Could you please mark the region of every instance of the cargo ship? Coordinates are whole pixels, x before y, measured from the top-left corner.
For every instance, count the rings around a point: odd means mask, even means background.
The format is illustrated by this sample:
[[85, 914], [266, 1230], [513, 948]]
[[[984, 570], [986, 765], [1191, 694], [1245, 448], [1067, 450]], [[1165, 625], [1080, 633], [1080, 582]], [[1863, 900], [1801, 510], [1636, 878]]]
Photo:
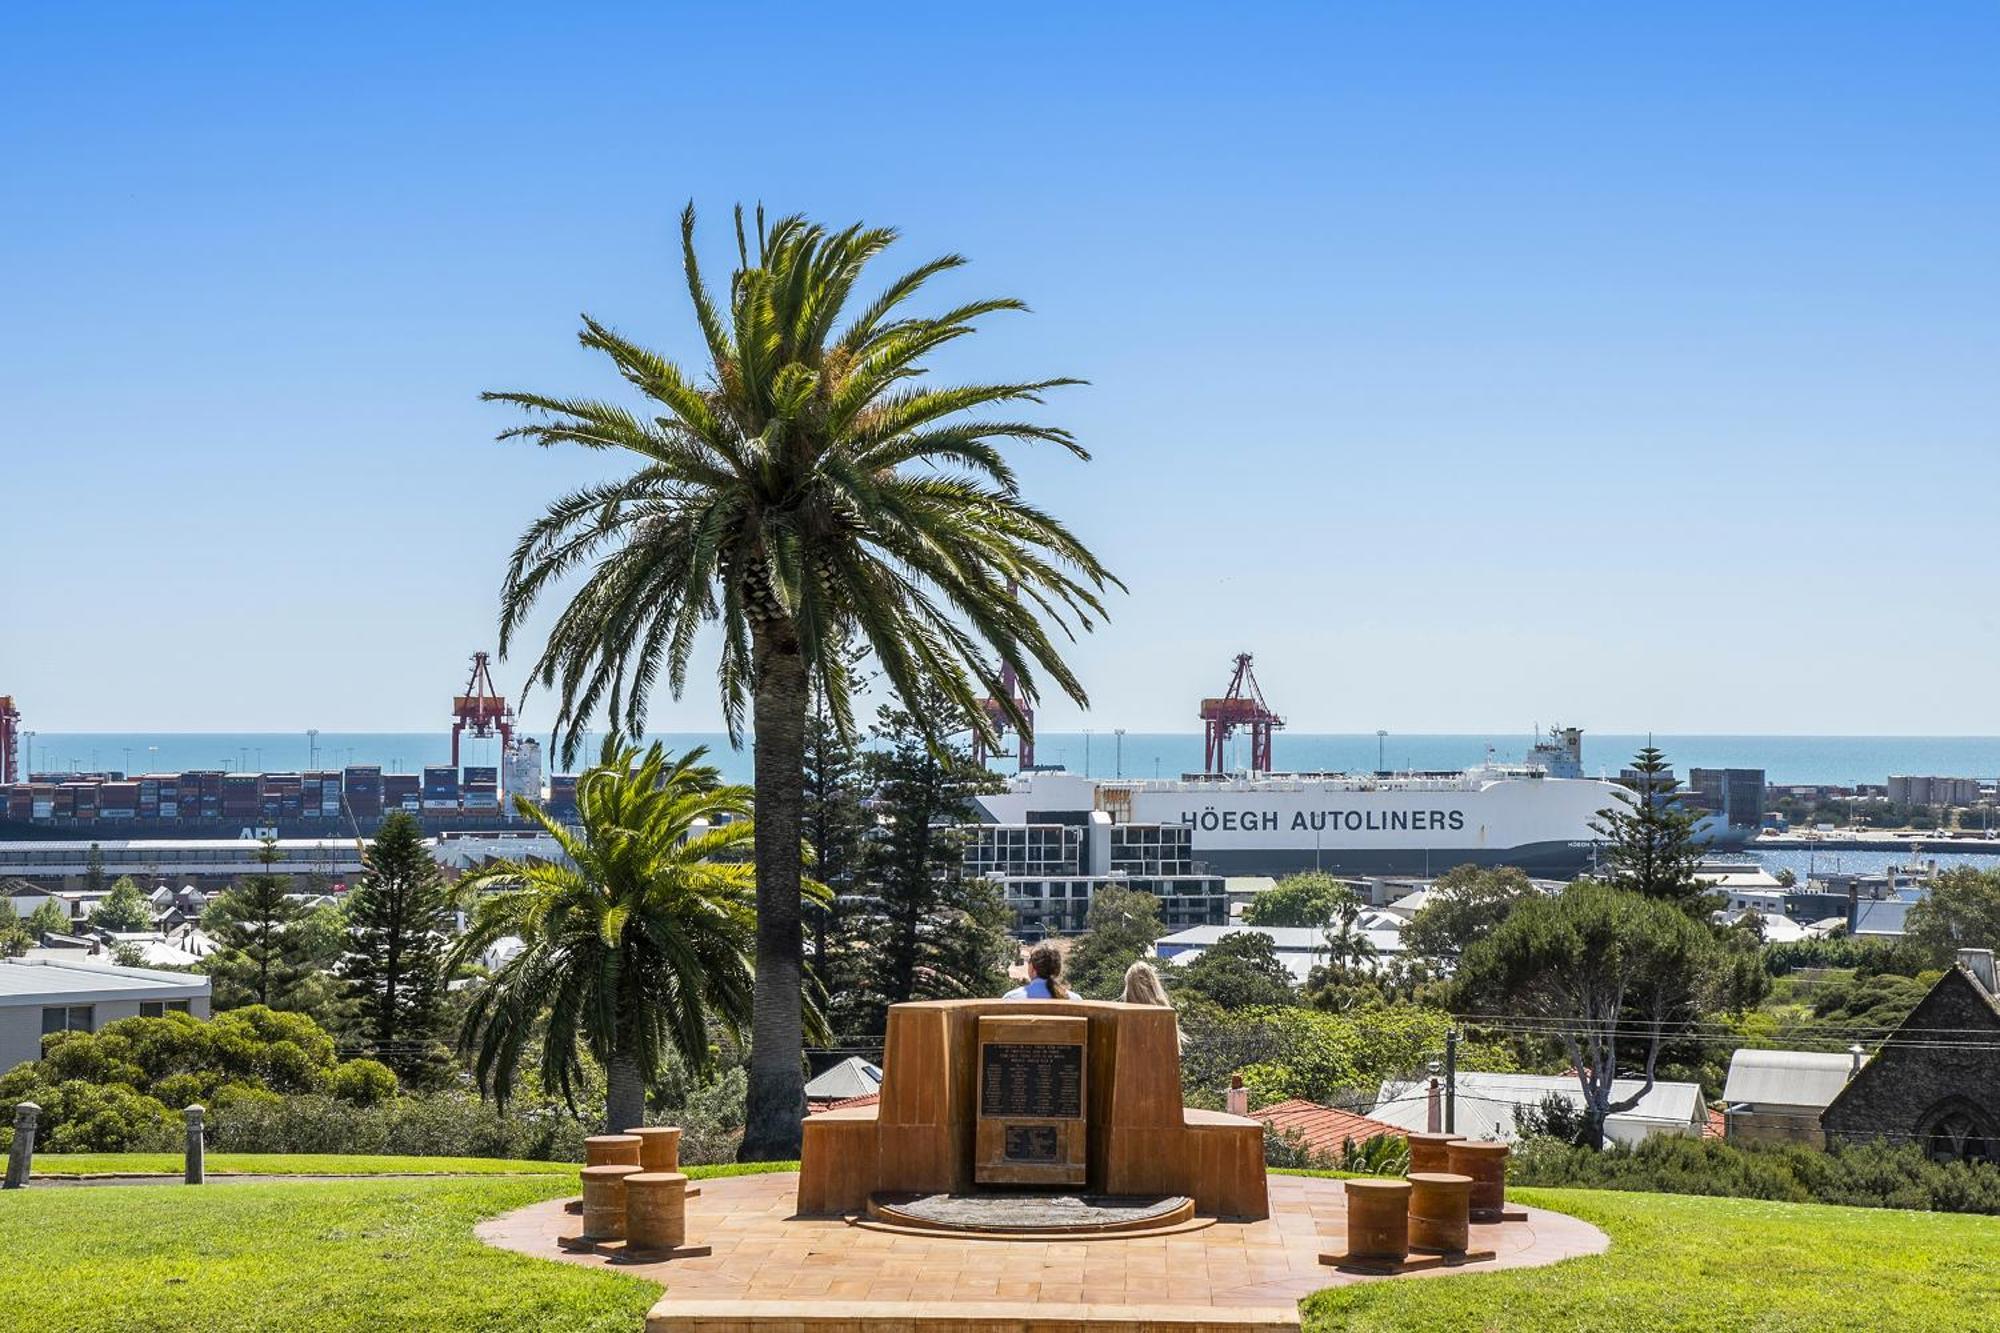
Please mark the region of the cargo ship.
[[530, 742], [510, 753], [508, 768], [432, 766], [414, 774], [389, 773], [370, 765], [297, 773], [236, 773], [214, 770], [145, 774], [30, 774], [27, 781], [0, 785], [0, 840], [288, 838], [371, 835], [389, 811], [405, 811], [417, 819], [427, 835], [512, 831], [524, 825], [510, 797], [518, 792], [559, 817], [575, 813], [575, 775], [559, 774], [542, 783], [538, 750]]
[[1181, 825], [1192, 830], [1192, 856], [1212, 874], [1273, 875], [1316, 869], [1337, 873], [1435, 875], [1460, 864], [1511, 865], [1537, 876], [1567, 879], [1598, 865], [1603, 840], [1593, 827], [1599, 812], [1617, 804], [1624, 789], [1614, 782], [1557, 773], [1580, 773], [1580, 733], [1571, 729], [1555, 747], [1539, 748], [1532, 763], [1493, 763], [1443, 772], [1189, 774], [1177, 779], [1092, 779], [1052, 768], [1024, 771], [1000, 794], [978, 798], [989, 820], [1012, 824], [1083, 822], [1102, 811], [1116, 823]]

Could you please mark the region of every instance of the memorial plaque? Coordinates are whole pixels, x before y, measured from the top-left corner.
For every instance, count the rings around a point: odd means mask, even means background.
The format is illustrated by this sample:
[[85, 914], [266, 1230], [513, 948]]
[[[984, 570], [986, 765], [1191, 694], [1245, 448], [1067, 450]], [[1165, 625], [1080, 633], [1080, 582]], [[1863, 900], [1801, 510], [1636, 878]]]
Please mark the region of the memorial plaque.
[[1058, 1135], [1055, 1127], [1040, 1125], [1010, 1125], [1004, 1127], [1004, 1140], [1003, 1157], [1010, 1162], [1052, 1163], [1058, 1160]]
[[1087, 1019], [1071, 1015], [1034, 1014], [1032, 1004], [1022, 1003], [1019, 1015], [983, 1015], [979, 1018], [974, 1178], [977, 1183], [1065, 1186], [1087, 1182]]
[[990, 1117], [1081, 1119], [1084, 1047], [1076, 1044], [1043, 1044], [992, 1042], [983, 1047], [981, 1115]]

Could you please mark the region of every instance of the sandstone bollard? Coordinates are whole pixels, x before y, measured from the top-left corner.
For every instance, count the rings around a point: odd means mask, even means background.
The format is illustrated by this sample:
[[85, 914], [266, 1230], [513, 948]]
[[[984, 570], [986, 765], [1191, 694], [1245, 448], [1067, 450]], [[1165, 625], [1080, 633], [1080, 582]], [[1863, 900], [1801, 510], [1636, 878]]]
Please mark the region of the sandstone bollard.
[[37, 1123], [40, 1109], [38, 1105], [30, 1101], [25, 1101], [17, 1105], [14, 1128], [4, 1188], [15, 1189], [26, 1187], [30, 1179]]
[[1469, 1207], [1471, 1220], [1479, 1222], [1499, 1221], [1505, 1205], [1505, 1174], [1509, 1150], [1507, 1144], [1484, 1140], [1455, 1142], [1447, 1146], [1449, 1172], [1471, 1177]]
[[1415, 1171], [1408, 1178], [1412, 1187], [1409, 1209], [1409, 1247], [1413, 1250], [1457, 1254], [1467, 1250], [1469, 1241], [1469, 1199], [1472, 1180], [1466, 1175]]
[[682, 1246], [686, 1239], [685, 1194], [688, 1177], [678, 1172], [643, 1171], [625, 1178], [626, 1220], [626, 1237], [630, 1251], [663, 1252]]
[[186, 1126], [186, 1142], [184, 1176], [185, 1183], [191, 1185], [201, 1185], [205, 1179], [204, 1108], [196, 1103], [185, 1108]]
[[638, 1162], [646, 1173], [679, 1173], [679, 1146], [682, 1130], [677, 1127], [644, 1127], [628, 1130], [626, 1134], [639, 1139]]
[[633, 1164], [586, 1166], [581, 1172], [583, 1195], [583, 1238], [593, 1242], [625, 1239], [627, 1212], [625, 1178], [640, 1172], [640, 1168]]
[[1408, 1174], [1421, 1172], [1432, 1173], [1448, 1171], [1447, 1147], [1450, 1143], [1464, 1141], [1464, 1135], [1436, 1132], [1412, 1132], [1406, 1135], [1409, 1152]]
[[585, 1138], [586, 1166], [630, 1165], [636, 1167], [641, 1166], [640, 1149], [641, 1140], [633, 1134], [608, 1134], [592, 1136]]
[[1407, 1180], [1370, 1178], [1345, 1180], [1348, 1260], [1400, 1262], [1407, 1258], [1409, 1250], [1409, 1203], [1412, 1186]]

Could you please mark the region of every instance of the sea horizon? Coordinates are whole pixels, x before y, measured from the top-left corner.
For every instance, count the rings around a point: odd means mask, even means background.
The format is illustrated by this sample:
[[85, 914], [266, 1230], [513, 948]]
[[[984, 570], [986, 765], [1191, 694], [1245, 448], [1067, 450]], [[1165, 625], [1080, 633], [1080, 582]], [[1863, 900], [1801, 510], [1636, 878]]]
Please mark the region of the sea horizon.
[[[1590, 776], [1614, 776], [1649, 739], [1683, 775], [1692, 767], [1762, 768], [1771, 784], [1877, 785], [1896, 773], [1982, 778], [2000, 776], [2000, 736], [1927, 736], [1764, 734], [1586, 734], [1582, 769]], [[393, 772], [411, 772], [452, 759], [449, 731], [427, 732], [321, 732], [314, 742], [302, 731], [37, 732], [23, 752], [23, 772], [176, 772], [194, 769], [281, 772], [369, 763]], [[1277, 733], [1274, 764], [1280, 771], [1374, 771], [1379, 766], [1393, 771], [1454, 769], [1486, 761], [1518, 762], [1537, 738], [1530, 732], [1485, 733]], [[1203, 768], [1203, 738], [1199, 732], [1100, 731], [1047, 732], [1036, 738], [1036, 760], [1096, 777], [1171, 777]], [[647, 736], [677, 751], [703, 746], [727, 780], [748, 781], [752, 775], [747, 733], [743, 748], [733, 748], [721, 732], [660, 732]], [[501, 761], [498, 738], [462, 738], [461, 765], [495, 765]], [[523, 733], [545, 745], [545, 772], [572, 771], [549, 757], [547, 734]], [[592, 729], [577, 764], [594, 753], [604, 732]], [[1248, 755], [1240, 740], [1232, 745], [1231, 768]], [[995, 759], [996, 771], [1013, 772], [1012, 758]]]

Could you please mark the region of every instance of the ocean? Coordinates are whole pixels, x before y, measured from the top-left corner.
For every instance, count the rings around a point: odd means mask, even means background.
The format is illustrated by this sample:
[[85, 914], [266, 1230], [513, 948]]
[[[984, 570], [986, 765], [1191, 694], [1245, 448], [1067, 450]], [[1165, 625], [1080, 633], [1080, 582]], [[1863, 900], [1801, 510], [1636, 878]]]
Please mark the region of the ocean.
[[[407, 772], [450, 761], [450, 733], [443, 729], [424, 733], [321, 733], [314, 742], [303, 733], [36, 733], [24, 757], [35, 770], [143, 772], [222, 768], [234, 771], [287, 771], [379, 763], [386, 771]], [[1894, 773], [1990, 778], [2000, 773], [2000, 737], [1923, 737], [1713, 735], [1652, 737], [1683, 777], [1689, 767], [1762, 767], [1771, 783], [1833, 784], [1880, 783]], [[1166, 777], [1201, 769], [1204, 743], [1198, 733], [1127, 733], [1046, 733], [1037, 738], [1037, 760], [1098, 776]], [[1528, 734], [1498, 732], [1484, 735], [1391, 734], [1379, 740], [1379, 757], [1388, 769], [1456, 769], [1493, 757], [1503, 762], [1523, 759], [1534, 738]], [[1279, 732], [1274, 749], [1278, 768], [1295, 771], [1374, 770], [1378, 764], [1378, 736], [1369, 734], [1301, 734]], [[1585, 771], [1613, 776], [1649, 738], [1640, 735], [1584, 734]], [[677, 750], [703, 744], [728, 779], [749, 780], [750, 753], [732, 749], [721, 733], [668, 733], [653, 737]], [[464, 739], [460, 763], [489, 766], [500, 761], [498, 740]]]

